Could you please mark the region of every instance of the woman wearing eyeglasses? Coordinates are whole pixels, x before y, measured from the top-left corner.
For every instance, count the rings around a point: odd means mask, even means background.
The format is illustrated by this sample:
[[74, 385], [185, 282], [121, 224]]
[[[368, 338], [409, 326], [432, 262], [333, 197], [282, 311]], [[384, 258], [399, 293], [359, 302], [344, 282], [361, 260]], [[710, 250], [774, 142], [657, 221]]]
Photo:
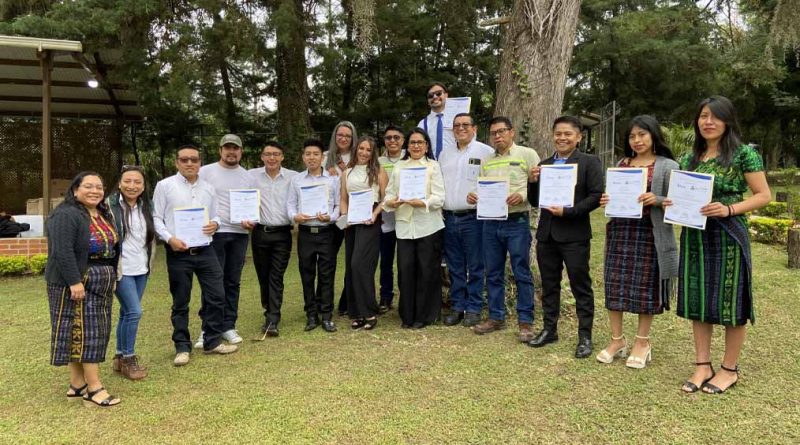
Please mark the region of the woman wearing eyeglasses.
[[116, 292], [120, 305], [120, 315], [116, 331], [116, 353], [113, 360], [113, 370], [132, 380], [139, 380], [147, 376], [145, 368], [141, 367], [134, 349], [137, 332], [142, 313], [141, 299], [149, 276], [155, 236], [151, 202], [147, 197], [144, 170], [139, 166], [123, 166], [117, 191], [110, 196], [106, 202], [114, 217], [115, 228], [121, 239], [120, 250], [119, 279]]
[[51, 338], [51, 365], [69, 367], [70, 383], [66, 396], [72, 400], [82, 399], [86, 406], [110, 407], [120, 403], [120, 399], [111, 395], [104, 389], [99, 377], [99, 363], [104, 362], [111, 329], [112, 292], [116, 278], [119, 237], [114, 227], [111, 213], [103, 201], [104, 187], [102, 178], [95, 172], [81, 172], [74, 178], [62, 204], [55, 208], [47, 220], [48, 242], [48, 262], [45, 271], [52, 329]]
[[[400, 293], [399, 310], [403, 328], [419, 329], [435, 322], [441, 309], [441, 276], [438, 269], [441, 261], [444, 225], [442, 215], [442, 208], [445, 196], [444, 183], [439, 165], [433, 158], [430, 138], [422, 128], [416, 128], [407, 134], [405, 146], [406, 153], [402, 161], [398, 162], [393, 171], [388, 185], [384, 202], [384, 209], [390, 212], [395, 212], [399, 282]], [[425, 197], [414, 199], [400, 199], [403, 178], [409, 178], [404, 169], [424, 169]]]

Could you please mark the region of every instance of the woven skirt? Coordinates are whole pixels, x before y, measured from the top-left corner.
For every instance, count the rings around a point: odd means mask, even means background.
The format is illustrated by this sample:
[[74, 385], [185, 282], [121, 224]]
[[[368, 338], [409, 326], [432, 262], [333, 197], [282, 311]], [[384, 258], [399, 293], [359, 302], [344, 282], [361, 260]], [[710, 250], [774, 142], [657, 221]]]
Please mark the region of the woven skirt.
[[104, 361], [111, 330], [111, 315], [114, 287], [116, 280], [115, 268], [111, 266], [91, 265], [84, 278], [85, 296], [81, 301], [71, 300], [69, 287], [51, 283], [47, 284], [51, 322], [51, 365], [62, 366], [71, 362], [84, 363], [99, 363]]
[[659, 314], [669, 307], [669, 296], [671, 292], [671, 279], [661, 280], [659, 269], [652, 224], [649, 216], [639, 219], [614, 218], [607, 224], [606, 233], [604, 280], [605, 284], [605, 305], [608, 310], [644, 314]]
[[754, 323], [755, 317], [752, 300], [751, 275], [751, 262], [749, 238], [746, 225], [740, 217], [719, 219], [709, 218], [704, 231], [684, 227], [681, 235], [677, 315], [689, 319], [715, 324], [734, 326], [746, 324], [748, 320]]

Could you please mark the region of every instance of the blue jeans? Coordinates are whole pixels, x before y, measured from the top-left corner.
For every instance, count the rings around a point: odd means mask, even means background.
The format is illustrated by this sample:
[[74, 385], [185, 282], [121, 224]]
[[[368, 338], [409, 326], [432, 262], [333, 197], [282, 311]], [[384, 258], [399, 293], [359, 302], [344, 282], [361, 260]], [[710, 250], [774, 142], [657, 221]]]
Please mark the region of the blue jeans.
[[120, 303], [120, 316], [116, 332], [116, 353], [125, 356], [129, 356], [134, 355], [135, 342], [139, 323], [142, 313], [141, 301], [148, 278], [148, 274], [133, 276], [124, 275], [117, 284], [116, 294]]
[[[224, 304], [223, 332], [234, 329], [238, 318], [238, 311], [241, 276], [249, 241], [249, 235], [238, 233], [218, 233], [213, 234], [213, 241], [211, 245], [215, 252], [223, 273], [223, 283], [225, 295]], [[204, 305], [201, 306], [200, 316], [204, 317]]]
[[483, 296], [484, 262], [481, 250], [483, 221], [477, 219], [475, 213], [457, 215], [447, 212], [445, 216], [445, 228], [444, 255], [448, 268], [450, 279], [450, 296], [452, 311], [459, 312], [481, 313], [483, 305]]
[[394, 275], [393, 270], [397, 240], [396, 235], [396, 231], [392, 231], [384, 233], [381, 231], [380, 238], [380, 304], [385, 305], [391, 305], [394, 297]]
[[506, 252], [510, 257], [510, 262], [517, 288], [517, 307], [518, 323], [533, 323], [533, 295], [534, 291], [533, 282], [530, 266], [530, 248], [532, 239], [530, 231], [528, 214], [520, 216], [513, 216], [504, 221], [485, 220], [483, 226], [483, 247], [489, 297], [489, 318], [496, 320], [505, 320], [505, 287], [504, 283]]

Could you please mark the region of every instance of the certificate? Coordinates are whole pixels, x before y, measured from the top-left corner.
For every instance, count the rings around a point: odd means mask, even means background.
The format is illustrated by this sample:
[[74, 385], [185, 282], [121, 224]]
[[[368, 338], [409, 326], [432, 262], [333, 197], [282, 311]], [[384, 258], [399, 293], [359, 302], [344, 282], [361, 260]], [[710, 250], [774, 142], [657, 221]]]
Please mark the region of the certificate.
[[643, 215], [643, 203], [638, 200], [640, 195], [646, 192], [647, 182], [647, 168], [608, 168], [606, 175], [606, 189], [605, 193], [609, 196], [609, 201], [605, 208], [605, 216], [616, 218], [631, 218], [640, 219]]
[[365, 221], [372, 219], [373, 201], [373, 192], [371, 189], [357, 192], [349, 192], [347, 220], [348, 224], [361, 224]]
[[707, 218], [700, 213], [700, 209], [711, 202], [713, 191], [714, 175], [677, 170], [672, 170], [670, 178], [668, 198], [672, 201], [672, 205], [665, 208], [664, 215], [664, 222], [704, 230]]
[[477, 207], [477, 219], [482, 220], [506, 220], [508, 216], [508, 205], [506, 201], [509, 195], [509, 180], [501, 178], [479, 177], [477, 183], [477, 194], [478, 198]]
[[244, 221], [260, 222], [260, 191], [256, 189], [229, 189], [230, 215], [230, 219], [231, 223], [240, 223]]
[[460, 113], [470, 113], [471, 97], [448, 97], [445, 103], [445, 109], [442, 118], [443, 128], [452, 129], [455, 116]]
[[539, 207], [560, 207], [569, 208], [574, 205], [574, 192], [577, 181], [577, 164], [564, 164], [560, 165], [542, 165], [539, 178]]
[[425, 199], [427, 196], [427, 167], [424, 166], [420, 167], [407, 167], [400, 170], [400, 177], [398, 199], [405, 201], [416, 199]]
[[324, 183], [320, 183], [315, 185], [303, 186], [300, 187], [301, 194], [300, 198], [300, 213], [310, 216], [314, 216], [318, 214], [328, 214], [329, 212], [328, 204], [329, 198], [328, 185]]
[[174, 209], [175, 237], [185, 243], [189, 247], [207, 246], [211, 243], [212, 237], [203, 233], [202, 229], [208, 222], [208, 216], [206, 207], [185, 207]]

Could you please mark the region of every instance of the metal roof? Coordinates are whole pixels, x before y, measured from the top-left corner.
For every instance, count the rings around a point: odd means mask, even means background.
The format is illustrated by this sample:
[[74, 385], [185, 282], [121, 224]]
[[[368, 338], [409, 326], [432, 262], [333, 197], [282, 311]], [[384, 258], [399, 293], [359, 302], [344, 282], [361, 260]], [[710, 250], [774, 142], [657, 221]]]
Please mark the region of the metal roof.
[[[84, 56], [80, 42], [65, 41], [9, 36], [0, 36], [0, 116], [21, 116], [42, 117], [42, 70], [39, 54], [40, 49], [53, 51], [53, 67], [51, 77], [51, 116], [56, 117], [65, 117], [91, 119], [143, 120], [143, 112], [134, 93], [125, 85], [109, 83], [106, 78], [119, 58], [111, 50]], [[96, 79], [99, 83], [98, 88], [91, 88], [88, 83]]]

